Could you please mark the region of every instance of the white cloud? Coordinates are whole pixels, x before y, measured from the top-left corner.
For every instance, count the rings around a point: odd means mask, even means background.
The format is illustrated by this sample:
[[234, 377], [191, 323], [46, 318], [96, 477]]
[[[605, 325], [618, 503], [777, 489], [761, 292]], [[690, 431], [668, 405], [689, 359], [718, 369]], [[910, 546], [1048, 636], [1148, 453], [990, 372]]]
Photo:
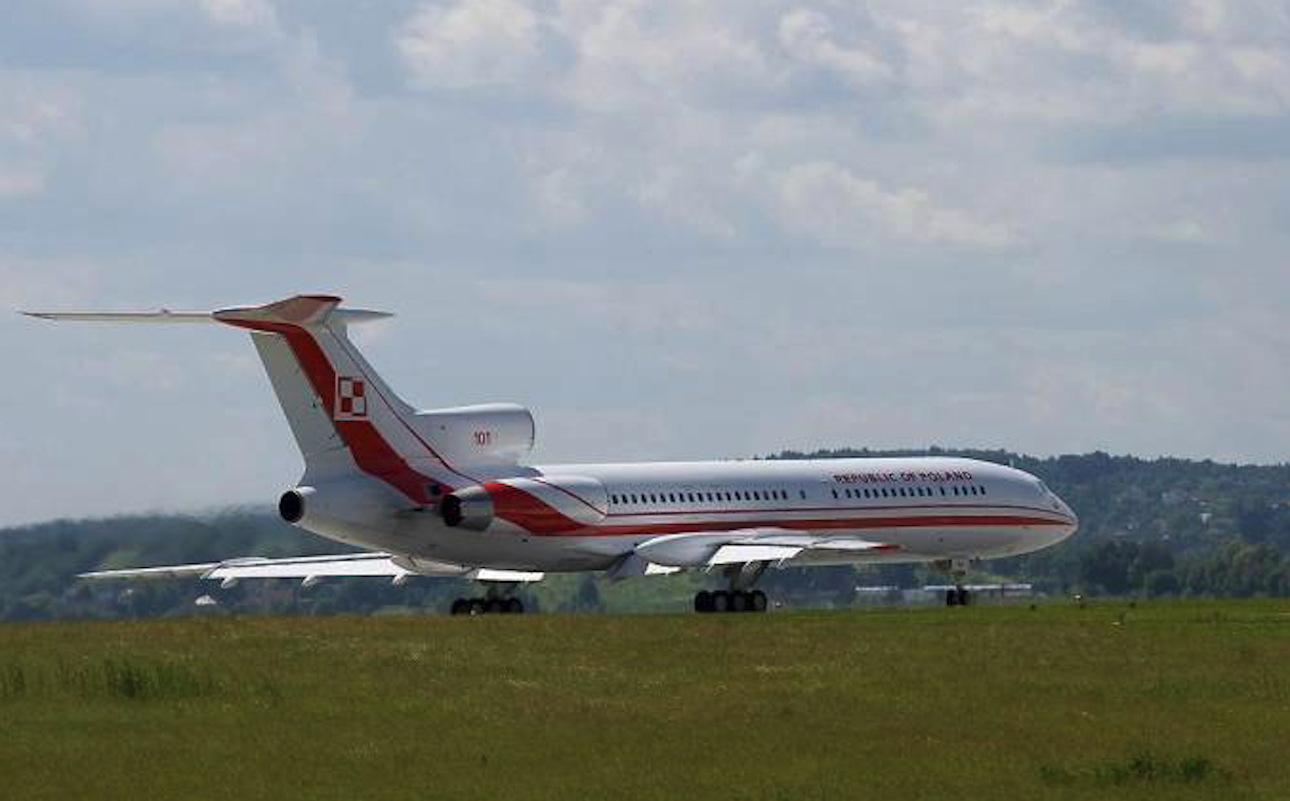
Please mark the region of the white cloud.
[[277, 24], [276, 10], [270, 0], [200, 0], [200, 5], [211, 21], [221, 25], [276, 28]]
[[588, 219], [589, 213], [585, 199], [585, 193], [571, 167], [558, 167], [544, 172], [533, 179], [532, 198], [542, 222], [559, 227], [567, 227], [579, 225]]
[[28, 165], [8, 166], [0, 163], [0, 199], [9, 199], [40, 194], [44, 190], [46, 183], [45, 175], [38, 168]]
[[694, 104], [712, 108], [724, 107], [737, 97], [758, 96], [781, 86], [784, 76], [773, 67], [757, 38], [757, 20], [748, 21], [747, 7], [668, 2], [563, 0], [552, 22], [571, 57], [560, 84], [560, 97], [584, 109], [640, 115], [665, 106], [675, 110]]
[[1214, 240], [1214, 235], [1203, 224], [1196, 220], [1187, 218], [1178, 218], [1146, 227], [1147, 232], [1155, 238], [1164, 241], [1183, 243], [1205, 243]]
[[395, 41], [416, 85], [427, 88], [463, 89], [473, 87], [522, 83], [532, 78], [532, 71], [541, 67], [543, 31], [537, 12], [517, 0], [459, 0], [447, 5], [425, 4], [401, 29]]
[[888, 190], [875, 181], [857, 176], [838, 164], [826, 162], [797, 164], [782, 173], [777, 180], [779, 198], [791, 226], [819, 237], [827, 242], [865, 249], [872, 249], [875, 237], [903, 242], [994, 249], [1010, 247], [1018, 243], [1017, 236], [1004, 224], [977, 220], [965, 211], [938, 206], [925, 191], [912, 188]]
[[46, 190], [50, 171], [57, 160], [61, 148], [82, 138], [85, 133], [75, 94], [63, 87], [53, 88], [38, 87], [28, 76], [0, 74], [0, 95], [6, 99], [0, 106], [0, 199], [29, 197], [41, 194]]
[[812, 66], [839, 73], [853, 83], [863, 86], [883, 83], [893, 78], [893, 71], [878, 54], [869, 52], [861, 46], [848, 47], [837, 42], [837, 33], [829, 17], [822, 13], [805, 9], [796, 9], [783, 16], [778, 23], [778, 40], [791, 57]]

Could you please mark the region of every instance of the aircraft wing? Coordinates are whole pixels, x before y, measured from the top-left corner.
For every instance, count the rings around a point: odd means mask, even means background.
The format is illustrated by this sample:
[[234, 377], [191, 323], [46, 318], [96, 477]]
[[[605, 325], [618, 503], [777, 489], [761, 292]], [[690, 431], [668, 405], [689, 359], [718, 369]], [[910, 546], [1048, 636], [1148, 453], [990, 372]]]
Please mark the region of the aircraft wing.
[[647, 563], [676, 568], [709, 568], [719, 566], [765, 562], [783, 565], [805, 556], [836, 558], [845, 561], [864, 562], [900, 549], [897, 545], [851, 538], [822, 536], [771, 528], [714, 533], [683, 533], [661, 536], [643, 543], [635, 548], [635, 556]]
[[421, 560], [377, 552], [362, 552], [342, 555], [280, 558], [246, 557], [210, 563], [98, 571], [81, 574], [77, 577], [94, 580], [119, 579], [177, 578], [194, 577], [220, 581], [229, 586], [242, 579], [264, 579], [269, 578], [300, 579], [308, 585], [326, 577], [389, 577], [399, 584], [413, 576], [448, 577], [490, 582], [533, 582], [542, 580], [544, 573], [484, 568]]
[[788, 562], [807, 553], [814, 555], [836, 555], [842, 558], [856, 557], [855, 561], [862, 561], [865, 554], [886, 553], [900, 549], [896, 545], [849, 538], [835, 538], [793, 534], [762, 533], [721, 546], [708, 561], [709, 566], [765, 561], [770, 562]]

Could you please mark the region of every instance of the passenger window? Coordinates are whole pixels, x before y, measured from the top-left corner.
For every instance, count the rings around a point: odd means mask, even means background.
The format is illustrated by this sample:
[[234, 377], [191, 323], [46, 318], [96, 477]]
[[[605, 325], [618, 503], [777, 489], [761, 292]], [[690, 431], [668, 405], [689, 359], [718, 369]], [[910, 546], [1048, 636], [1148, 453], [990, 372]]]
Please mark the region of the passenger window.
[[800, 496], [802, 500], [805, 500], [807, 496], [804, 490], [799, 490]]
[[835, 499], [838, 498], [838, 494], [836, 489], [832, 489], [832, 494]]

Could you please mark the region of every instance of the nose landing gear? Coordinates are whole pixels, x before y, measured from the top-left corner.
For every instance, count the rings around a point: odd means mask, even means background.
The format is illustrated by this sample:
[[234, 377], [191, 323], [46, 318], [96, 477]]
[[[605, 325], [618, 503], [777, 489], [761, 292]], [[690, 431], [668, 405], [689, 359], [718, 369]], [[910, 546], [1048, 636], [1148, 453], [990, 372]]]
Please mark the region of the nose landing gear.
[[971, 592], [963, 585], [967, 572], [971, 564], [971, 560], [965, 559], [952, 559], [933, 563], [933, 567], [951, 576], [954, 586], [946, 592], [946, 599], [945, 603], [947, 607], [960, 606], [968, 606], [971, 602]]

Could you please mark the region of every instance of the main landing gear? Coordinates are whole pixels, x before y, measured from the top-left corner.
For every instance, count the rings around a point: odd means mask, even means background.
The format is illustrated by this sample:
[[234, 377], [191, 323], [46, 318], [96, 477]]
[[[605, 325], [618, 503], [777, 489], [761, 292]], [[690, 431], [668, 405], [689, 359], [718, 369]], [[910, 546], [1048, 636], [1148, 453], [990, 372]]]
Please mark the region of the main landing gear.
[[472, 616], [488, 614], [522, 614], [524, 610], [523, 603], [517, 598], [459, 598], [454, 601], [451, 607], [451, 616], [468, 615]]
[[970, 604], [971, 600], [971, 593], [964, 587], [958, 587], [947, 590], [946, 595], [946, 606], [966, 606]]
[[694, 611], [699, 613], [750, 612], [765, 613], [768, 607], [768, 600], [766, 594], [759, 590], [752, 589], [768, 565], [764, 562], [755, 562], [741, 565], [732, 565], [725, 569], [724, 573], [728, 586], [728, 590], [709, 591], [705, 590], [697, 593], [694, 598]]
[[452, 616], [464, 615], [475, 616], [487, 614], [523, 614], [525, 610], [522, 601], [512, 595], [516, 587], [515, 583], [493, 583], [488, 585], [485, 596], [481, 598], [459, 598], [453, 601], [450, 612]]
[[769, 606], [766, 594], [760, 590], [746, 591], [718, 591], [712, 592], [704, 590], [697, 593], [694, 598], [694, 610], [698, 613], [731, 612], [765, 612]]

